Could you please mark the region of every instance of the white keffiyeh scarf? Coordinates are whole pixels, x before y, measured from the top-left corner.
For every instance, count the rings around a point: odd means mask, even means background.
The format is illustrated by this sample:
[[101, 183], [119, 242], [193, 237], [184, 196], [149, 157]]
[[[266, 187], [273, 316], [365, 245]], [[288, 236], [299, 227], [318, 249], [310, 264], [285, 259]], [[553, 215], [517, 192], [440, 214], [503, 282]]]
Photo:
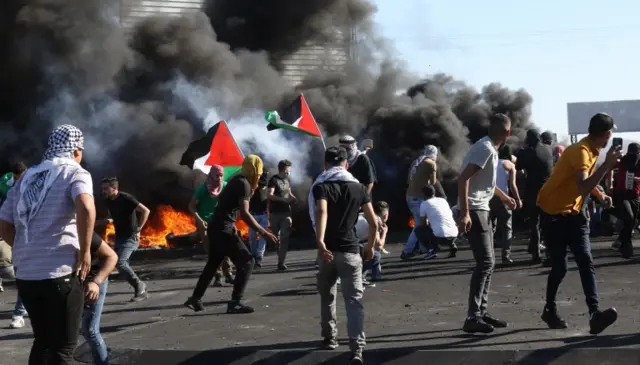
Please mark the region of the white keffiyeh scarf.
[[310, 218], [315, 232], [315, 212], [316, 204], [315, 200], [313, 196], [313, 189], [316, 185], [321, 183], [333, 181], [352, 182], [358, 183], [359, 182], [352, 174], [342, 167], [338, 166], [339, 167], [333, 167], [326, 170], [321, 174], [318, 177], [314, 182], [311, 187], [308, 198], [309, 212]]

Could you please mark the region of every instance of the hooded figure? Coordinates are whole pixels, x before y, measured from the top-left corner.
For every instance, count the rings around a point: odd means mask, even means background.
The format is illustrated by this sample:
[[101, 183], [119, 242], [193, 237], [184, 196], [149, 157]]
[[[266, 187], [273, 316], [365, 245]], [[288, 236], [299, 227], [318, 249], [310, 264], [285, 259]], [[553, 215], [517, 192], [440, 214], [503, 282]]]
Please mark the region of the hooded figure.
[[623, 156], [621, 160], [621, 164], [625, 169], [627, 171], [636, 171], [640, 166], [638, 166], [640, 159], [640, 144], [636, 143], [630, 143], [628, 146], [627, 153]]
[[524, 208], [529, 219], [530, 237], [528, 251], [533, 257], [534, 262], [540, 260], [540, 214], [536, 206], [536, 202], [538, 193], [544, 184], [550, 178], [554, 162], [551, 146], [541, 142], [541, 137], [538, 131], [534, 129], [527, 130], [525, 142], [527, 146], [517, 153], [516, 170], [522, 170], [526, 171], [525, 188], [521, 195], [524, 202]]
[[541, 136], [539, 132], [535, 129], [531, 129], [527, 131], [525, 140], [525, 144], [529, 147], [535, 147], [539, 144], [541, 140]]
[[554, 141], [554, 137], [552, 132], [548, 131], [544, 131], [540, 136], [541, 142], [546, 145], [552, 145]]
[[211, 166], [211, 168], [207, 176], [206, 184], [209, 195], [214, 198], [218, 196], [222, 190], [223, 186], [224, 172], [224, 168], [220, 165], [215, 164]]
[[366, 153], [363, 152], [358, 149], [357, 142], [353, 136], [346, 135], [339, 138], [339, 143], [347, 152], [347, 170], [361, 183], [367, 187], [370, 193], [377, 180], [377, 174], [373, 163]]
[[245, 157], [243, 161], [242, 168], [240, 173], [247, 178], [251, 186], [252, 192], [258, 188], [260, 179], [263, 173], [263, 160], [258, 156], [252, 154]]

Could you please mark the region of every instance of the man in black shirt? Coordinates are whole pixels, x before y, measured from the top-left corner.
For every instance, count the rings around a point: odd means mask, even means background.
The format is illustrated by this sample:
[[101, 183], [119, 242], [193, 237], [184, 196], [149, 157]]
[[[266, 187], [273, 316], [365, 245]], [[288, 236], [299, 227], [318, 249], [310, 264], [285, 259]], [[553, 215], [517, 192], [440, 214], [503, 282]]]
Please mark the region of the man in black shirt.
[[201, 300], [207, 288], [213, 279], [216, 270], [220, 265], [225, 257], [229, 257], [237, 269], [231, 301], [227, 305], [227, 313], [254, 313], [254, 308], [244, 305], [241, 301], [252, 272], [254, 264], [254, 259], [239, 235], [236, 226], [238, 212], [246, 224], [268, 240], [277, 243], [278, 239], [259, 224], [250, 212], [250, 198], [259, 185], [260, 178], [263, 173], [263, 163], [259, 156], [253, 155], [247, 155], [243, 161], [242, 170], [228, 181], [218, 198], [219, 204], [207, 227], [210, 248], [208, 260], [200, 276], [192, 295], [183, 305], [197, 312], [204, 309]]
[[268, 194], [270, 218], [270, 225], [271, 231], [279, 237], [280, 241], [278, 248], [278, 270], [285, 271], [287, 268], [285, 264], [292, 224], [291, 211], [290, 205], [296, 201], [296, 198], [291, 191], [291, 185], [288, 177], [291, 171], [292, 163], [288, 160], [283, 160], [278, 163], [278, 173], [271, 178], [267, 186], [268, 190]]
[[553, 167], [553, 154], [550, 146], [541, 142], [541, 137], [537, 130], [533, 129], [527, 131], [525, 142], [527, 146], [517, 154], [516, 167], [517, 170], [525, 170], [526, 173], [525, 186], [523, 197], [523, 206], [529, 218], [530, 236], [528, 251], [533, 257], [533, 262], [537, 263], [541, 262], [540, 255], [540, 210], [537, 206], [537, 195], [541, 188], [551, 175]]
[[351, 365], [363, 364], [362, 353], [365, 345], [364, 322], [364, 312], [362, 302], [363, 291], [362, 272], [363, 260], [360, 255], [359, 243], [355, 229], [360, 209], [362, 209], [368, 224], [368, 239], [363, 255], [365, 260], [372, 259], [378, 224], [367, 188], [361, 184], [346, 170], [347, 152], [343, 147], [329, 147], [325, 153], [325, 171], [317, 178], [312, 187], [309, 200], [311, 218], [315, 229], [319, 260], [318, 289], [321, 300], [321, 324], [325, 347], [332, 349], [337, 348], [336, 307], [337, 281], [340, 277], [347, 314], [347, 325], [350, 347], [352, 354]]
[[366, 186], [367, 190], [370, 195], [374, 185], [377, 181], [375, 167], [373, 163], [366, 153], [358, 150], [357, 143], [355, 139], [351, 136], [346, 135], [340, 138], [339, 142], [341, 146], [345, 148], [347, 152], [347, 169], [359, 182]]
[[148, 219], [150, 213], [149, 209], [138, 201], [131, 195], [125, 192], [120, 191], [118, 181], [116, 177], [104, 178], [101, 184], [103, 196], [105, 197], [108, 210], [111, 218], [101, 221], [102, 224], [113, 223], [115, 230], [115, 250], [118, 256], [117, 268], [119, 272], [123, 274], [126, 280], [135, 290], [135, 294], [132, 300], [136, 302], [144, 300], [147, 298], [146, 284], [139, 279], [129, 264], [129, 260], [131, 256], [137, 249], [140, 243], [140, 233]]
[[[262, 175], [259, 182], [258, 188], [251, 198], [250, 203], [250, 212], [263, 229], [268, 229], [269, 226], [267, 210], [267, 172], [265, 171]], [[255, 261], [255, 268], [260, 268], [266, 247], [266, 242], [263, 236], [258, 237], [258, 233], [253, 228], [249, 228], [249, 240], [251, 251]]]

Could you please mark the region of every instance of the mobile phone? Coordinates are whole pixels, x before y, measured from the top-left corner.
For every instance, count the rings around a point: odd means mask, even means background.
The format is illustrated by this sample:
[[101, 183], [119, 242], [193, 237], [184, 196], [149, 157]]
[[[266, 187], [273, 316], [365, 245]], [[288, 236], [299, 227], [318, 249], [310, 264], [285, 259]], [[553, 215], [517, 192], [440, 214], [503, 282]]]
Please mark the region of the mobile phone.
[[623, 139], [618, 137], [616, 137], [612, 139], [612, 147], [615, 148], [619, 148], [621, 149], [623, 145]]

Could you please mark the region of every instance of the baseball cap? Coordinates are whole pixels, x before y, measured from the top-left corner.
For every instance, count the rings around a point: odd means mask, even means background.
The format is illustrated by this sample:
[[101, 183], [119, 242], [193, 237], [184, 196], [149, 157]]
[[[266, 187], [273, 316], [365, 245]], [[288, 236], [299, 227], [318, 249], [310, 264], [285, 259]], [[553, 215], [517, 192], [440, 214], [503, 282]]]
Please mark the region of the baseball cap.
[[612, 130], [615, 131], [616, 127], [614, 120], [609, 114], [605, 113], [596, 113], [591, 119], [589, 125], [588, 132], [589, 134], [598, 136]]
[[330, 163], [339, 163], [343, 161], [347, 160], [347, 152], [345, 148], [340, 146], [334, 146], [326, 149], [325, 154], [325, 162]]

